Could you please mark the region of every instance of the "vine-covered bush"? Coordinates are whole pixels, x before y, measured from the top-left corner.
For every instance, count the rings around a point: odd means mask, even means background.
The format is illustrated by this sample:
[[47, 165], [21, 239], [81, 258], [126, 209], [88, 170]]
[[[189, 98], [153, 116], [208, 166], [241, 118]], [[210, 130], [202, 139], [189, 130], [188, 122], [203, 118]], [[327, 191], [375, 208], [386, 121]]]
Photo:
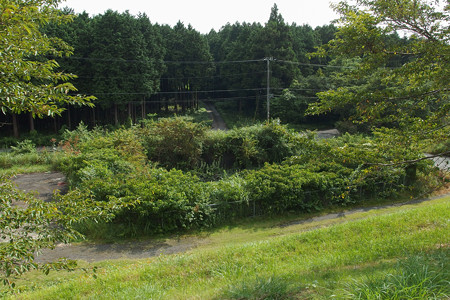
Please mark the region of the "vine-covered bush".
[[65, 138], [61, 143], [63, 148], [66, 153], [66, 158], [61, 161], [59, 167], [67, 175], [70, 182], [73, 186], [77, 186], [88, 180], [98, 179], [99, 180], [111, 176], [119, 175], [123, 173], [135, 172], [147, 163], [144, 147], [142, 145], [135, 129], [121, 129], [111, 132], [106, 131], [99, 128], [89, 131], [82, 125], [72, 132], [66, 131]]
[[164, 118], [146, 123], [143, 129], [139, 131], [140, 137], [144, 146], [147, 151], [149, 160], [156, 162], [169, 169], [176, 168], [186, 170], [194, 167], [199, 163], [202, 152], [202, 147], [206, 128], [200, 123], [196, 123], [190, 122], [188, 118], [182, 117], [176, 117], [172, 118]]
[[263, 166], [265, 162], [278, 163], [295, 154], [300, 150], [304, 142], [304, 138], [276, 122], [266, 124], [260, 124], [247, 127], [236, 128], [227, 132], [215, 132], [207, 135], [204, 144], [203, 158], [206, 162], [221, 161], [225, 168], [234, 168], [238, 169], [255, 168]]
[[[73, 191], [88, 192], [93, 201], [108, 204], [113, 215], [112, 221], [119, 235], [147, 234], [208, 226], [251, 214], [276, 214], [291, 211], [312, 211], [335, 205], [346, 205], [372, 197], [393, 197], [413, 185], [415, 178], [408, 175], [408, 169], [417, 165], [399, 164], [386, 164], [387, 159], [391, 157], [375, 140], [367, 137], [346, 135], [336, 139], [318, 141], [312, 133], [302, 134], [295, 133], [276, 123], [265, 125], [256, 125], [227, 132], [212, 132], [183, 118], [169, 118], [151, 122], [143, 127], [122, 128], [112, 132], [97, 128], [91, 131], [82, 126], [71, 132], [66, 132], [62, 145], [66, 152], [65, 158], [61, 159], [60, 167], [68, 176]], [[417, 166], [421, 174], [429, 173], [427, 162], [422, 162]]]
[[146, 168], [142, 173], [127, 177], [127, 180], [109, 180], [109, 186], [114, 185], [115, 192], [110, 193], [107, 197], [107, 201], [112, 201], [121, 204], [116, 213], [114, 223], [133, 224], [140, 227], [142, 232], [151, 232], [172, 231], [178, 229], [184, 229], [193, 227], [208, 226], [214, 224], [214, 218], [213, 209], [210, 205], [210, 196], [209, 187], [206, 183], [202, 182], [196, 177], [178, 170], [173, 169], [169, 171], [161, 168]]
[[304, 211], [319, 210], [326, 206], [331, 204], [342, 203], [345, 198], [345, 191], [349, 181], [338, 177], [335, 173], [329, 172], [316, 172], [306, 169], [300, 165], [288, 165], [266, 164], [262, 169], [248, 173], [245, 178], [249, 195], [255, 201], [268, 213], [279, 213], [292, 210], [299, 210]]

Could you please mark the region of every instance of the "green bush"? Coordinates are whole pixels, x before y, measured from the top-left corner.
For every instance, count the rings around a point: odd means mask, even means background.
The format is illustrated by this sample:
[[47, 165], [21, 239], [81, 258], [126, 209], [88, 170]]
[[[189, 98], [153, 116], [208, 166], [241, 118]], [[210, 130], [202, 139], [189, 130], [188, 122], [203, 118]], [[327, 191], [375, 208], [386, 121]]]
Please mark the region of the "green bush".
[[205, 138], [204, 147], [202, 157], [204, 161], [208, 163], [220, 160], [225, 168], [229, 169], [233, 168], [237, 169], [254, 168], [261, 167], [267, 162], [271, 163], [280, 162], [289, 157], [297, 153], [303, 146], [305, 139], [297, 134], [289, 130], [275, 121], [268, 124], [262, 124], [245, 127], [236, 128], [227, 132], [216, 132], [207, 134]]
[[25, 140], [17, 142], [17, 146], [11, 146], [11, 151], [14, 155], [15, 154], [36, 153], [36, 145], [30, 140]]
[[327, 205], [342, 201], [345, 197], [345, 180], [338, 178], [334, 173], [328, 172], [313, 172], [298, 165], [288, 165], [266, 164], [262, 169], [255, 171], [248, 172], [245, 178], [249, 196], [253, 200], [257, 202], [266, 213], [279, 213], [292, 210], [300, 210], [304, 211], [319, 210]]
[[[112, 226], [118, 235], [135, 235], [209, 226], [235, 218], [255, 214], [276, 214], [291, 211], [314, 211], [333, 205], [346, 205], [374, 197], [393, 197], [414, 185], [408, 185], [407, 165], [403, 164], [382, 166], [387, 160], [385, 151], [380, 151], [376, 140], [367, 137], [346, 135], [336, 139], [319, 141], [311, 133], [301, 134], [290, 131], [276, 122], [235, 129], [227, 132], [209, 130], [184, 118], [174, 117], [149, 122], [142, 128], [134, 127], [118, 129], [112, 132], [99, 128], [89, 131], [82, 125], [75, 131], [65, 131], [62, 145], [65, 150], [65, 157], [58, 156], [60, 167], [67, 175], [72, 187], [88, 193], [94, 201], [112, 205], [113, 211]], [[417, 174], [427, 174], [427, 162], [417, 164]], [[84, 223], [79, 225], [91, 231], [93, 224]]]
[[80, 126], [77, 130], [70, 132], [66, 130], [65, 139], [61, 142], [66, 154], [65, 158], [61, 159], [59, 167], [67, 176], [72, 185], [76, 186], [92, 177], [102, 181], [102, 176], [109, 176], [121, 174], [125, 174], [129, 172], [137, 172], [139, 168], [145, 166], [146, 162], [145, 150], [140, 141], [134, 128], [124, 129], [120, 129], [112, 132], [108, 132], [98, 128], [92, 131], [88, 131], [84, 126]]
[[151, 161], [156, 162], [167, 168], [190, 169], [195, 167], [200, 161], [200, 157], [202, 153], [202, 145], [206, 129], [202, 124], [190, 122], [186, 117], [175, 117], [173, 118], [164, 118], [151, 122], [147, 123], [140, 133], [144, 146], [147, 151], [148, 157]]
[[[141, 170], [142, 173], [125, 176], [123, 174], [114, 176], [107, 173], [108, 169], [100, 165], [92, 168], [98, 173], [104, 172], [100, 177], [90, 178], [84, 181], [82, 186], [90, 190], [95, 200], [115, 203], [116, 209], [113, 223], [134, 226], [136, 233], [147, 234], [158, 232], [166, 232], [194, 227], [209, 226], [214, 223], [214, 210], [210, 204], [210, 197], [209, 186], [195, 177], [177, 170], [168, 171], [161, 168], [151, 168]], [[106, 174], [103, 180], [99, 179]]]

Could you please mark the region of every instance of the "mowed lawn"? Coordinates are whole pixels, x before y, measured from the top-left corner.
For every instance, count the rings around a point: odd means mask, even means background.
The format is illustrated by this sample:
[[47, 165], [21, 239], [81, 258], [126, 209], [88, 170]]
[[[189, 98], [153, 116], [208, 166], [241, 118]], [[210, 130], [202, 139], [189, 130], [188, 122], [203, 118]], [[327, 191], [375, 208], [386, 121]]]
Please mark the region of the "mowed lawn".
[[[232, 242], [229, 231], [222, 229], [211, 235], [215, 242], [215, 247], [201, 248], [182, 254], [162, 256], [144, 260], [126, 260], [103, 262], [92, 264], [80, 263], [89, 271], [61, 272], [52, 272], [49, 276], [33, 273], [18, 281], [18, 285], [27, 286], [28, 291], [17, 295], [19, 299], [250, 299], [321, 299], [365, 298], [355, 292], [360, 287], [400, 272], [398, 262], [416, 260], [415, 264], [431, 278], [437, 273], [441, 282], [440, 293], [433, 294], [439, 299], [448, 292], [448, 270], [450, 206], [450, 196], [417, 204], [387, 209], [382, 212], [363, 213], [344, 222], [311, 230], [314, 224], [309, 224], [309, 231], [293, 227], [281, 234], [282, 228], [260, 229], [256, 227], [249, 230], [248, 225], [240, 231], [239, 227], [230, 229], [240, 242]], [[434, 262], [438, 256], [437, 269], [432, 266], [424, 268], [423, 261]], [[93, 266], [97, 266], [96, 273], [90, 270]], [[246, 233], [249, 239], [243, 242]], [[220, 245], [221, 234], [224, 242]], [[261, 234], [265, 230], [271, 234]]]

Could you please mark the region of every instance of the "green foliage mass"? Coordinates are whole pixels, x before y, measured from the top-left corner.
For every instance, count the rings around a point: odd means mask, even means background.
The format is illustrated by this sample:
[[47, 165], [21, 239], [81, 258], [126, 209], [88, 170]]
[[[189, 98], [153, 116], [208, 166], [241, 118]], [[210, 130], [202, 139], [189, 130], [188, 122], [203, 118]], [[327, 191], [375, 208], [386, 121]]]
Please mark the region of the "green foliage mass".
[[150, 122], [141, 130], [140, 134], [143, 139], [143, 144], [148, 154], [149, 159], [153, 161], [158, 162], [167, 168], [171, 168], [186, 169], [195, 167], [199, 163], [202, 150], [202, 143], [207, 128], [201, 124], [191, 122], [184, 118], [180, 117], [174, 118], [163, 118], [156, 122]]
[[[310, 105], [308, 112], [312, 114], [319, 114], [338, 109], [352, 108], [346, 118], [357, 124], [363, 124], [371, 131], [386, 137], [395, 136], [402, 141], [401, 147], [405, 149], [423, 146], [448, 140], [449, 133], [448, 120], [450, 104], [449, 99], [449, 59], [450, 55], [448, 23], [450, 19], [448, 1], [409, 1], [359, 0], [352, 3], [344, 1], [335, 6], [336, 11], [342, 15], [335, 38], [321, 48], [316, 54], [358, 60], [357, 66], [343, 70], [333, 77], [341, 79], [343, 83], [318, 94], [320, 101]], [[401, 31], [410, 35], [408, 39], [400, 39], [397, 34]]]
[[72, 48], [60, 39], [48, 37], [40, 32], [40, 27], [51, 22], [60, 23], [65, 23], [71, 20], [71, 16], [64, 16], [57, 8], [59, 1], [51, 0], [36, 0], [32, 1], [0, 1], [0, 74], [0, 109], [3, 114], [12, 113], [30, 112], [35, 116], [52, 116], [63, 111], [62, 104], [66, 103], [91, 105], [90, 101], [94, 98], [68, 94], [77, 90], [69, 81], [75, 77], [71, 74], [57, 71], [59, 65], [54, 58], [71, 55]]
[[[94, 201], [110, 204], [114, 209], [114, 218], [111, 226], [115, 227], [118, 235], [137, 235], [214, 225], [233, 218], [256, 214], [277, 214], [289, 211], [315, 211], [334, 205], [347, 205], [372, 197], [391, 197], [414, 187], [417, 191], [425, 189], [427, 185], [421, 178], [432, 170], [427, 162], [420, 162], [414, 169], [414, 176], [409, 179], [406, 165], [383, 166], [379, 165], [391, 159], [388, 146], [385, 150], [381, 143], [371, 138], [346, 135], [338, 139], [327, 141], [317, 141], [313, 134], [298, 134], [275, 122], [225, 131], [208, 131], [200, 124], [193, 123], [185, 118], [175, 117], [151, 121], [140, 127], [125, 128], [110, 132], [100, 128], [89, 131], [83, 125], [74, 131], [66, 131], [63, 145], [67, 153], [59, 167], [66, 173], [74, 190], [89, 194]], [[88, 229], [87, 224], [78, 224]]]

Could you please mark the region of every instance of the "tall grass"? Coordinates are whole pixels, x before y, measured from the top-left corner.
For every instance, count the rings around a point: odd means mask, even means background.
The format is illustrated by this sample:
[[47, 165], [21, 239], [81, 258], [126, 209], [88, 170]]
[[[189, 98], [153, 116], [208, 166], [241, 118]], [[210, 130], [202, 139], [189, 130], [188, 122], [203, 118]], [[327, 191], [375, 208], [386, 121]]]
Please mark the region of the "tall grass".
[[63, 152], [54, 151], [46, 151], [45, 149], [41, 151], [34, 151], [22, 153], [12, 152], [0, 152], [0, 175], [10, 175], [19, 173], [23, 173], [42, 172], [49, 171], [56, 168], [58, 161], [62, 160]]
[[[329, 298], [333, 295], [339, 299], [356, 295], [371, 283], [364, 280], [371, 274], [382, 274], [384, 269], [394, 270], [396, 261], [408, 257], [413, 257], [405, 262], [412, 267], [397, 279], [391, 276], [380, 276], [398, 283], [399, 290], [427, 281], [427, 293], [419, 292], [419, 295], [442, 297], [449, 290], [428, 288], [448, 280], [448, 273], [440, 273], [438, 266], [448, 268], [447, 259], [440, 260], [432, 257], [429, 261], [439, 261], [428, 268], [420, 269], [422, 275], [407, 275], [419, 272], [413, 268], [422, 266], [421, 259], [415, 258], [420, 253], [433, 252], [440, 245], [446, 245], [448, 238], [450, 211], [449, 197], [414, 207], [403, 207], [392, 213], [301, 233], [296, 233], [260, 241], [237, 244], [216, 249], [209, 249], [139, 261], [129, 261], [127, 265], [101, 264], [97, 279], [87, 275], [74, 276], [62, 283], [38, 288], [33, 292], [21, 294], [20, 299], [77, 299], [81, 298], [98, 299], [134, 299], [139, 298], [154, 299], [262, 299]], [[347, 285], [353, 276], [362, 284]], [[443, 246], [442, 255], [448, 257], [449, 250]]]
[[356, 281], [347, 287], [348, 297], [352, 299], [445, 299], [450, 298], [450, 263], [448, 255], [448, 251], [441, 250], [412, 256], [404, 260], [401, 260], [396, 264], [394, 272], [375, 277], [370, 276], [366, 280], [360, 281]]

